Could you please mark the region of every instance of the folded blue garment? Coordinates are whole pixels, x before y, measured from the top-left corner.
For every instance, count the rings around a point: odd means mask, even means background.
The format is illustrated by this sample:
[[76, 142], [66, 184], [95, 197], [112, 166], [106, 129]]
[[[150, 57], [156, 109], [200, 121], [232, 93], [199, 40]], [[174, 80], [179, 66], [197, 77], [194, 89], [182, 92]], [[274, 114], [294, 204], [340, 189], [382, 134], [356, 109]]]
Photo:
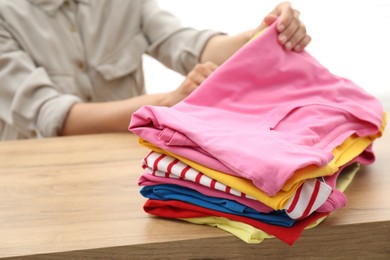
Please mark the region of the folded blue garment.
[[200, 193], [195, 190], [182, 186], [171, 184], [162, 184], [160, 185], [146, 186], [141, 189], [140, 192], [144, 197], [157, 200], [177, 200], [189, 203], [206, 208], [222, 212], [246, 217], [258, 220], [268, 224], [270, 224], [288, 227], [292, 226], [296, 221], [287, 216], [283, 210], [270, 212], [271, 213], [263, 213], [259, 212], [254, 209], [229, 199], [208, 196]]

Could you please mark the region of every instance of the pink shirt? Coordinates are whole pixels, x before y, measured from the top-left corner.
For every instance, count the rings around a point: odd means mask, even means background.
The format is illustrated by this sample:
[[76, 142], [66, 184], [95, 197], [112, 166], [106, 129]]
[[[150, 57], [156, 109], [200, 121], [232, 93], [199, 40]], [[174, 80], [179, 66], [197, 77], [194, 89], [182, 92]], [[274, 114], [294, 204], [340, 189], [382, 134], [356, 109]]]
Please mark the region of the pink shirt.
[[152, 106], [145, 106], [133, 114], [129, 129], [142, 138], [166, 150], [182, 156], [211, 168], [252, 180], [254, 184], [270, 196], [278, 192], [295, 171], [309, 165], [324, 166], [332, 160], [332, 150], [355, 132], [358, 136], [371, 136], [376, 134], [381, 126], [383, 110], [380, 102], [351, 81], [332, 74], [305, 51], [300, 53], [284, 50], [277, 40], [277, 32], [274, 23], [265, 32], [242, 48], [214, 72], [204, 83], [189, 96], [172, 108]]

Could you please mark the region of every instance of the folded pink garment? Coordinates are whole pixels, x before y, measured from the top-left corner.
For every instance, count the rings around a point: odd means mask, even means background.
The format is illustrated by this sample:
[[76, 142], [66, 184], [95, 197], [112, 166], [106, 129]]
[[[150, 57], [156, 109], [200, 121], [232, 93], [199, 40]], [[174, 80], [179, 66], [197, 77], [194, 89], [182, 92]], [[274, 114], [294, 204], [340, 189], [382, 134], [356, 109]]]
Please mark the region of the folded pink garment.
[[[181, 183], [185, 185], [187, 181], [192, 182], [210, 188], [205, 190], [203, 194], [210, 196], [209, 192], [212, 190], [218, 190], [228, 194], [234, 195], [231, 199], [236, 201], [239, 197], [243, 204], [252, 208], [249, 203], [257, 208], [264, 205], [261, 200], [255, 202], [256, 199], [244, 193], [244, 190], [236, 190], [226, 185], [215, 180], [173, 157], [153, 151], [151, 151], [144, 159], [142, 162], [142, 166], [145, 170], [147, 174], [160, 177], [183, 180]], [[307, 217], [309, 215], [322, 205], [323, 205], [332, 192], [332, 188], [323, 181], [316, 179], [309, 179], [304, 182], [287, 203], [286, 212], [291, 218], [296, 219]], [[261, 210], [257, 210], [260, 212], [265, 212]], [[165, 180], [159, 180], [163, 182]]]
[[305, 51], [299, 53], [285, 50], [277, 41], [278, 34], [274, 23], [265, 32], [242, 48], [214, 72], [203, 84], [184, 100], [171, 108], [152, 106], [144, 106], [133, 114], [129, 129], [137, 135], [163, 149], [197, 162], [211, 168], [248, 179], [268, 195], [272, 196], [278, 192], [295, 171], [310, 165], [324, 166], [332, 160], [332, 150], [355, 132], [359, 136], [372, 136], [378, 133], [382, 122], [383, 109], [380, 102], [351, 81], [332, 74]]

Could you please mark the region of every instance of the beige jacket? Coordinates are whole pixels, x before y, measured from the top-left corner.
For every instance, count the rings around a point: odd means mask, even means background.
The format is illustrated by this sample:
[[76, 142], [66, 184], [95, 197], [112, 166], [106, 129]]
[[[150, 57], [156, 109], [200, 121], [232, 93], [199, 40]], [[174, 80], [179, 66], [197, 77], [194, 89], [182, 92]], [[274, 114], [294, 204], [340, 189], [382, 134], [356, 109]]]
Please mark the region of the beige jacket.
[[144, 83], [142, 65], [142, 54], [147, 53], [167, 66], [183, 74], [187, 74], [199, 60], [200, 54], [205, 43], [216, 32], [208, 31], [199, 31], [189, 28], [184, 28], [176, 18], [168, 12], [161, 10], [153, 0], [68, 0], [0, 0], [0, 140], [55, 136], [59, 133], [70, 107], [76, 102], [87, 102], [110, 101], [128, 98], [144, 93]]

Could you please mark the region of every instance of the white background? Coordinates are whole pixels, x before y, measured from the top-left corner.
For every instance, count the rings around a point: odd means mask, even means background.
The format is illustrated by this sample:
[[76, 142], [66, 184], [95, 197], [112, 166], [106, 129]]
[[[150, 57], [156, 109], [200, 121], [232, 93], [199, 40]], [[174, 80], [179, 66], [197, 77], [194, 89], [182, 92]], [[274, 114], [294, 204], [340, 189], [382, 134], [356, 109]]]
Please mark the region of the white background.
[[[305, 23], [308, 32], [312, 37], [312, 41], [306, 50], [332, 72], [337, 75], [348, 78], [356, 83], [381, 100], [386, 110], [390, 112], [390, 0], [329, 0], [325, 1], [291, 0], [293, 7], [301, 12], [301, 20]], [[195, 0], [158, 0], [159, 5], [179, 17], [184, 25], [200, 29], [211, 29], [225, 32], [229, 34], [235, 34], [255, 27], [260, 24], [264, 16], [270, 12], [280, 1], [268, 0]], [[183, 77], [167, 69], [149, 57], [145, 55], [144, 62], [147, 89], [149, 93], [161, 92], [175, 89], [181, 82]]]

